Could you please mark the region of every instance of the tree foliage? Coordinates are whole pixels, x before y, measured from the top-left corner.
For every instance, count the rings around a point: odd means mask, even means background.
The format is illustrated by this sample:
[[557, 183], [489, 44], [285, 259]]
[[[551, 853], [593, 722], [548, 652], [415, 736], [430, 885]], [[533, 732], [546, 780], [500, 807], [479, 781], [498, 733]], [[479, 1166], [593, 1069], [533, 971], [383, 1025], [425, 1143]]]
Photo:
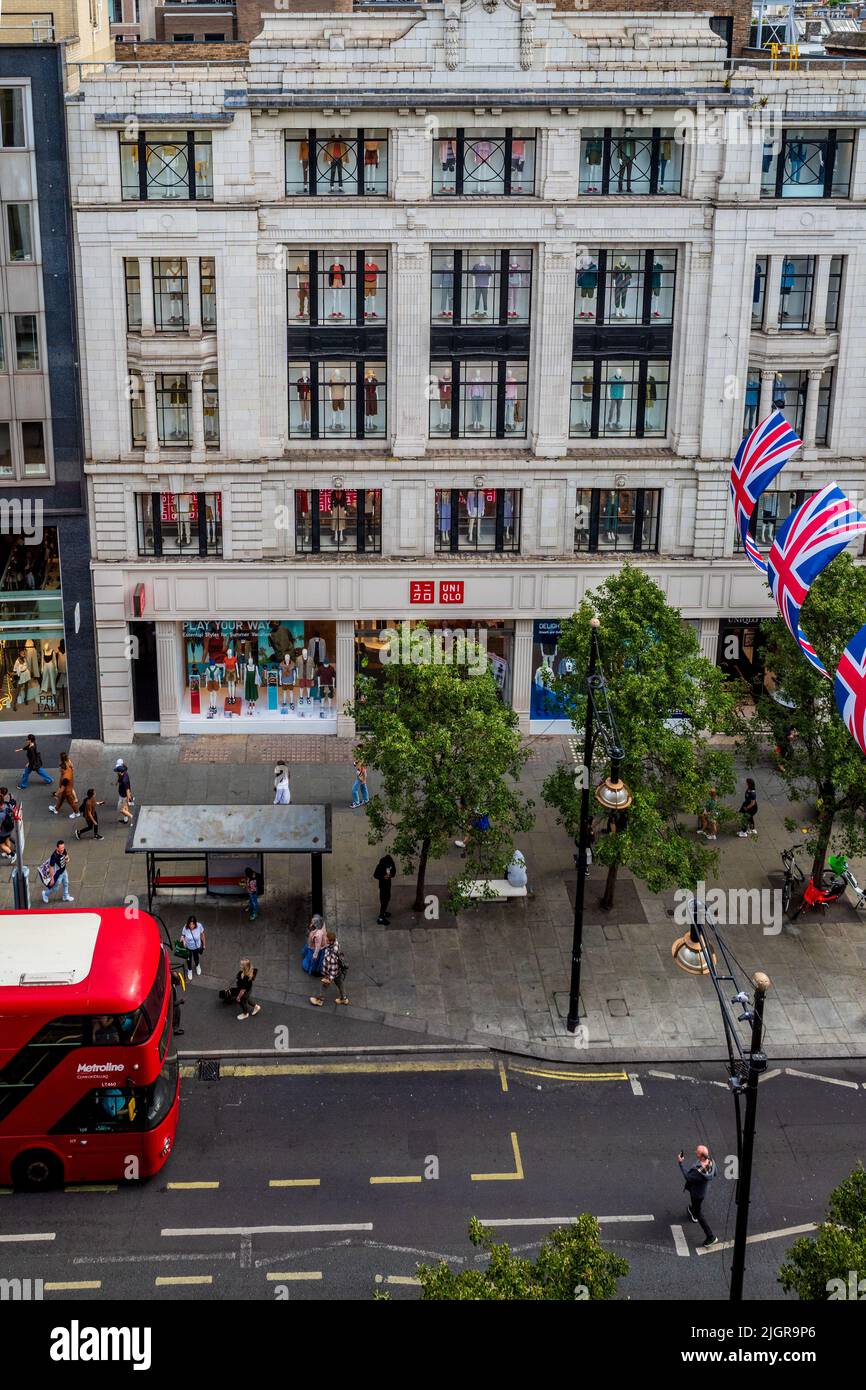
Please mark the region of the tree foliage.
[[418, 1267], [423, 1300], [480, 1301], [522, 1300], [539, 1301], [610, 1300], [617, 1295], [617, 1281], [629, 1273], [627, 1261], [601, 1247], [599, 1222], [590, 1214], [581, 1214], [572, 1225], [554, 1230], [544, 1241], [535, 1261], [513, 1255], [507, 1244], [496, 1244], [492, 1230], [473, 1218], [469, 1226], [470, 1241], [488, 1256], [487, 1268], [452, 1271], [446, 1263]]
[[[826, 1301], [850, 1296], [850, 1274], [854, 1272], [855, 1297], [857, 1287], [866, 1274], [866, 1172], [861, 1163], [830, 1195], [828, 1206], [828, 1219], [819, 1226], [814, 1236], [802, 1237], [792, 1245], [779, 1272], [779, 1281], [786, 1293], [796, 1293], [801, 1300]], [[842, 1280], [842, 1290], [832, 1282]]]
[[[444, 856], [454, 838], [467, 839], [467, 851], [461, 874], [450, 884], [449, 905], [454, 908], [466, 905], [464, 890], [470, 878], [502, 876], [513, 851], [515, 835], [530, 829], [533, 821], [532, 805], [515, 786], [528, 755], [519, 733], [517, 715], [500, 700], [492, 674], [471, 644], [467, 644], [465, 663], [395, 662], [384, 666], [381, 679], [359, 676], [358, 701], [351, 711], [363, 726], [358, 743], [359, 757], [381, 774], [381, 791], [368, 802], [369, 843], [375, 844], [392, 835], [392, 851], [407, 873], [417, 873], [415, 911], [423, 911], [426, 872], [429, 862]], [[466, 835], [473, 815], [487, 814], [491, 827], [482, 835]]]
[[[585, 677], [589, 660], [591, 616], [600, 618], [599, 646], [609, 699], [625, 754], [621, 775], [634, 797], [624, 832], [596, 837], [594, 856], [609, 868], [603, 905], [611, 907], [617, 868], [625, 865], [655, 893], [671, 886], [693, 887], [714, 872], [719, 858], [695, 833], [694, 817], [704, 808], [711, 786], [721, 795], [735, 789], [732, 755], [709, 744], [708, 734], [737, 728], [735, 695], [721, 671], [701, 655], [697, 637], [646, 572], [628, 564], [585, 597], [579, 609], [565, 624], [559, 643], [560, 654], [571, 659], [572, 671], [557, 677], [551, 686], [555, 696], [563, 703], [582, 748], [587, 704]], [[578, 836], [581, 789], [572, 767], [560, 767], [546, 780], [542, 794], [570, 835]], [[597, 738], [593, 766], [588, 772], [591, 790], [605, 777], [611, 763], [602, 740]]]

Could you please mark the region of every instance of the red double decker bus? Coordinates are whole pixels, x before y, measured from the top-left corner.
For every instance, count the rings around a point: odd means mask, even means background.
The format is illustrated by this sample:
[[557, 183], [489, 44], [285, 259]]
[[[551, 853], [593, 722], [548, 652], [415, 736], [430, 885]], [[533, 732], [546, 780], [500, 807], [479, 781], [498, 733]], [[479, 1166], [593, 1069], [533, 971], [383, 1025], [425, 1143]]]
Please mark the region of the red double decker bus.
[[0, 912], [0, 1182], [37, 1191], [67, 1183], [140, 1178], [155, 1174], [167, 1160], [174, 1143], [179, 1101], [179, 1072], [173, 1040], [174, 995], [169, 953], [155, 919], [143, 913], [130, 921], [122, 909]]

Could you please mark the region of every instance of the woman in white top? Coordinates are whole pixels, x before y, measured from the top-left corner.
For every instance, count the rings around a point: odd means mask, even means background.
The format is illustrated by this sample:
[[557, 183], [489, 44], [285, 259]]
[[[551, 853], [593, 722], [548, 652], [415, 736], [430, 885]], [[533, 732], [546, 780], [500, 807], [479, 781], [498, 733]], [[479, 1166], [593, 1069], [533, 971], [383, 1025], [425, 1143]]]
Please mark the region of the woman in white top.
[[182, 932], [182, 941], [189, 953], [187, 964], [187, 976], [191, 981], [194, 967], [197, 975], [201, 975], [200, 959], [205, 947], [205, 931], [203, 925], [193, 916], [189, 916]]
[[275, 788], [274, 805], [289, 805], [291, 802], [291, 797], [288, 768], [283, 764], [279, 764], [275, 770]]

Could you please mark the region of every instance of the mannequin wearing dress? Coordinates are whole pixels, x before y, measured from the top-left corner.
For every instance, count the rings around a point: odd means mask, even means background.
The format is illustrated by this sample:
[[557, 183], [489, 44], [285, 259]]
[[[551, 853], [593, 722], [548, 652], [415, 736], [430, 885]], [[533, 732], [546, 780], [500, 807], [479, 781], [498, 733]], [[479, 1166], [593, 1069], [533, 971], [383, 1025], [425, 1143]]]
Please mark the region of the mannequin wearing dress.
[[310, 415], [311, 383], [309, 373], [304, 369], [295, 382], [298, 399], [300, 428], [304, 431], [310, 431]]
[[330, 294], [331, 306], [330, 318], [345, 318], [344, 299], [346, 291], [346, 273], [345, 266], [339, 261], [335, 259], [328, 268], [328, 282]]
[[247, 714], [252, 715], [255, 711], [259, 695], [259, 687], [261, 683], [261, 677], [259, 669], [251, 655], [249, 655], [244, 668], [245, 678], [244, 696], [247, 703]]

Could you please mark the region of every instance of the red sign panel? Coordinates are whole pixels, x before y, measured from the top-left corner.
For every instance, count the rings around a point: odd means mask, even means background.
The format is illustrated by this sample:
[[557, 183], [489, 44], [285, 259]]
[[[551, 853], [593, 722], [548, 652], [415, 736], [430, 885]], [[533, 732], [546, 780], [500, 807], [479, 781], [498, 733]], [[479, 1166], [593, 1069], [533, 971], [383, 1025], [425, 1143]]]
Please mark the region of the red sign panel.
[[463, 604], [464, 600], [464, 581], [440, 581], [439, 594], [439, 604], [446, 605]]
[[431, 580], [412, 580], [410, 583], [410, 604], [434, 604], [435, 581]]

